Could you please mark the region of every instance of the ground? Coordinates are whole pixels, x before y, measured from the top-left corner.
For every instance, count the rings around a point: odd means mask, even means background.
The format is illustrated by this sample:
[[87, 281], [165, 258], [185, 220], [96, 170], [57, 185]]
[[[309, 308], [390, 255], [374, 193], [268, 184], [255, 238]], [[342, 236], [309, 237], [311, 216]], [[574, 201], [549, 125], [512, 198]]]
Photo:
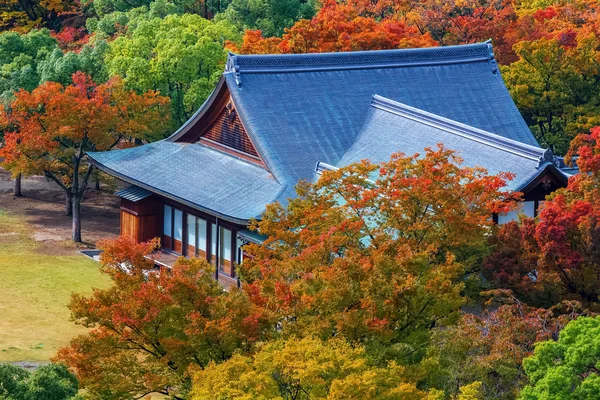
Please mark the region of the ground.
[[107, 287], [109, 280], [99, 272], [97, 262], [80, 254], [81, 247], [94, 247], [97, 240], [117, 236], [119, 227], [118, 199], [110, 193], [90, 191], [82, 205], [82, 233], [85, 245], [75, 246], [70, 241], [71, 219], [64, 216], [63, 195], [55, 185], [40, 177], [24, 179], [22, 189], [24, 198], [12, 198], [12, 183], [9, 173], [0, 169], [0, 290], [0, 362], [19, 362], [24, 364], [49, 361], [58, 348], [67, 344], [71, 338], [86, 330], [71, 323], [67, 304], [72, 292], [89, 293], [95, 287]]

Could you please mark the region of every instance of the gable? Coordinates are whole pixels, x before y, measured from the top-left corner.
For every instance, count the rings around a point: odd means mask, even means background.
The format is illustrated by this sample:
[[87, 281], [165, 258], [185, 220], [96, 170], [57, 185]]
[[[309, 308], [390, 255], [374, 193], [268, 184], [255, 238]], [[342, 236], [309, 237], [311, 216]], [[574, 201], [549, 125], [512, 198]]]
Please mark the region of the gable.
[[220, 112], [216, 118], [197, 141], [210, 146], [216, 145], [223, 146], [227, 149], [234, 150], [259, 160], [259, 155], [243, 126], [241, 122], [238, 114], [232, 102], [230, 100]]

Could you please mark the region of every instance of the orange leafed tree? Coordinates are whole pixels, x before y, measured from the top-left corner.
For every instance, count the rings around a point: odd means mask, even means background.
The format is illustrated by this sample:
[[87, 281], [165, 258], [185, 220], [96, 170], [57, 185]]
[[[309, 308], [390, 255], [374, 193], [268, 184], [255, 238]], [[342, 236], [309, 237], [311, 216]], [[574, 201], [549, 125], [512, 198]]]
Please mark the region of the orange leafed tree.
[[279, 322], [283, 334], [343, 337], [354, 343], [362, 343], [376, 359], [391, 358], [404, 361], [424, 347], [431, 328], [456, 321], [463, 301], [461, 278], [475, 266], [474, 261], [484, 253], [487, 236], [493, 225], [492, 214], [512, 208], [515, 195], [501, 191], [510, 175], [488, 176], [483, 170], [460, 167], [460, 158], [441, 146], [436, 149], [429, 149], [421, 156], [394, 155], [390, 161], [380, 164], [365, 162], [325, 173], [315, 185], [304, 184], [299, 187], [299, 196], [285, 208], [278, 204], [269, 206], [257, 228], [268, 237], [263, 245], [251, 245], [246, 249], [252, 256], [241, 267], [242, 286], [253, 301]]
[[74, 295], [69, 306], [76, 324], [90, 328], [89, 332], [74, 338], [70, 345], [58, 351], [57, 360], [67, 364], [77, 376], [80, 384], [93, 398], [109, 400], [140, 398], [149, 393], [160, 393], [175, 399], [185, 399], [186, 388], [190, 385], [190, 370], [205, 368], [211, 362], [221, 362], [232, 356], [235, 351], [249, 351], [257, 341], [266, 339], [265, 331], [269, 326], [243, 293], [236, 289], [225, 293], [214, 278], [214, 269], [204, 260], [180, 258], [170, 271], [155, 272], [153, 261], [144, 257], [157, 246], [157, 240], [139, 245], [129, 238], [122, 237], [100, 244], [104, 251], [101, 257], [102, 271], [112, 279], [113, 285], [106, 290], [95, 290], [91, 296]]
[[312, 20], [301, 20], [285, 32], [282, 38], [263, 38], [259, 31], [247, 31], [240, 49], [232, 49], [244, 53], [266, 54], [271, 53], [305, 53], [392, 49], [396, 48], [429, 47], [437, 44], [428, 33], [421, 33], [415, 26], [409, 26], [402, 21], [389, 19], [379, 20], [369, 16], [363, 16], [359, 14], [359, 9], [353, 5], [339, 4], [332, 0], [327, 0]]
[[75, 73], [73, 77], [73, 84], [65, 87], [57, 83], [47, 82], [30, 92], [22, 90], [15, 94], [15, 100], [7, 107], [0, 108], [0, 122], [7, 131], [5, 135], [5, 145], [0, 151], [0, 156], [5, 158], [3, 165], [14, 174], [40, 174], [53, 181], [64, 190], [66, 197], [66, 213], [73, 216], [72, 240], [81, 242], [80, 203], [93, 168], [85, 159], [87, 152], [109, 150], [134, 138], [147, 139], [164, 132], [168, 125], [168, 99], [152, 91], [141, 95], [125, 90], [120, 79], [113, 79], [105, 84], [97, 85], [82, 73]]

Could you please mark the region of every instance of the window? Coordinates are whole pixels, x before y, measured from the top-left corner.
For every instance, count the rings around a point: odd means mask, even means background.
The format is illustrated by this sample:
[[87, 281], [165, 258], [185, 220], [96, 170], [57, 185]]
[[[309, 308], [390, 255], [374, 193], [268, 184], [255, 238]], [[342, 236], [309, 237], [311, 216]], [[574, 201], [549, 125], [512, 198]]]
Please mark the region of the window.
[[164, 213], [163, 224], [163, 231], [162, 246], [167, 249], [171, 249], [172, 245], [172, 209], [169, 205], [164, 205], [164, 210], [163, 215]]
[[201, 257], [206, 258], [207, 252], [207, 222], [204, 220], [199, 218], [197, 219], [198, 235], [198, 245], [197, 243], [198, 251], [198, 256]]
[[181, 254], [183, 252], [182, 243], [182, 230], [183, 226], [182, 215], [182, 211], [174, 208], [173, 229], [173, 250], [176, 252]]
[[216, 224], [212, 223], [211, 226], [211, 263], [216, 266], [217, 242], [217, 229]]
[[206, 258], [207, 230], [207, 222], [201, 218], [188, 214], [187, 217], [187, 247], [187, 256], [190, 257]]
[[197, 255], [196, 248], [197, 250], [197, 237], [196, 233], [197, 229], [197, 219], [195, 216], [188, 214], [187, 217], [187, 235], [188, 233], [187, 242], [187, 251], [186, 255], [189, 257], [193, 257]]
[[172, 250], [178, 253], [182, 253], [182, 211], [167, 205], [164, 205], [163, 218], [163, 241], [162, 245], [164, 249]]
[[219, 270], [224, 273], [230, 276], [233, 276], [232, 249], [231, 245], [232, 243], [232, 234], [231, 230], [221, 227], [220, 226], [219, 249], [219, 256], [220, 260], [219, 265]]

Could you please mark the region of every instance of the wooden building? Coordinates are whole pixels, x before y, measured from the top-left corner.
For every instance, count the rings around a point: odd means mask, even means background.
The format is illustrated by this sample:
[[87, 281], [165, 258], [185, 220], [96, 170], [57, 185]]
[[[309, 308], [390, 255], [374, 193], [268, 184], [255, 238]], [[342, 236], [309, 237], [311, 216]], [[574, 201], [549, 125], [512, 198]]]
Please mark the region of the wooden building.
[[[509, 171], [516, 174], [509, 189], [525, 192], [524, 212], [532, 215], [548, 193], [566, 184], [567, 175], [560, 168], [560, 161], [540, 147], [513, 102], [501, 78], [489, 42], [470, 45], [401, 50], [289, 55], [229, 55], [224, 73], [211, 96], [192, 118], [168, 139], [134, 148], [89, 154], [90, 161], [100, 169], [132, 185], [121, 193], [121, 233], [141, 241], [160, 236], [165, 254], [204, 257], [215, 264], [223, 280], [236, 281], [235, 264], [241, 261], [241, 246], [248, 241], [261, 241], [260, 237], [246, 228], [249, 220], [260, 217], [267, 204], [277, 201], [284, 203], [295, 195], [294, 187], [299, 180], [315, 181], [323, 168], [335, 168], [366, 158], [376, 161], [387, 160], [393, 152], [413, 153], [440, 142], [457, 151], [467, 165], [481, 165], [491, 172]], [[498, 216], [499, 223], [515, 217]]]

